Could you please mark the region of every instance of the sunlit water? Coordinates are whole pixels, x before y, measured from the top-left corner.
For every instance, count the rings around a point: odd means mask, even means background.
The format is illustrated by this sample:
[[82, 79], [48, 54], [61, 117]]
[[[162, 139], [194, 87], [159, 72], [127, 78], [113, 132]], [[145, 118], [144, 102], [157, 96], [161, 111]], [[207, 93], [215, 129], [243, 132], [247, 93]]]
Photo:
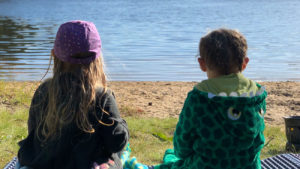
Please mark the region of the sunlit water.
[[250, 62], [244, 74], [255, 80], [289, 80], [300, 81], [300, 0], [254, 0], [250, 1], [224, 0], [122, 0], [6, 0], [0, 0], [0, 80], [40, 80], [48, 67], [50, 52], [52, 48], [55, 35], [59, 25], [67, 21], [76, 19], [92, 21], [96, 24], [102, 40], [106, 72], [111, 80], [142, 81], [146, 80], [157, 81], [198, 81], [207, 77], [200, 70], [195, 56], [197, 52], [200, 37], [204, 35], [210, 30], [222, 27], [238, 29], [244, 34], [248, 41]]

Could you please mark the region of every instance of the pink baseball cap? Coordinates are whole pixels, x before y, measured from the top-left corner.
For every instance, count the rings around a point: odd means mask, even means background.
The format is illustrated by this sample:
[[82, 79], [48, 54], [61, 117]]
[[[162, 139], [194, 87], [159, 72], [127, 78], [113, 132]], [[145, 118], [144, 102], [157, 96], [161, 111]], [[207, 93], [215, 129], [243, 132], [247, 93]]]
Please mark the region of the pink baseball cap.
[[101, 50], [101, 41], [100, 36], [95, 26], [92, 22], [76, 20], [74, 21], [70, 21], [63, 24], [59, 27], [54, 44], [54, 53], [57, 58], [64, 62], [75, 64], [88, 64], [100, 56]]

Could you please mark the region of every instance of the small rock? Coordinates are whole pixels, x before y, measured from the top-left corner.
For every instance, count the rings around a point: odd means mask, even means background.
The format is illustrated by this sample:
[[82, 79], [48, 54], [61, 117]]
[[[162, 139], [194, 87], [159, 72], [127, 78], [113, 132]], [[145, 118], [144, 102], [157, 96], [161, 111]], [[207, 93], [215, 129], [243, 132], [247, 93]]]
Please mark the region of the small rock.
[[148, 106], [152, 106], [152, 102], [150, 102], [149, 101]]

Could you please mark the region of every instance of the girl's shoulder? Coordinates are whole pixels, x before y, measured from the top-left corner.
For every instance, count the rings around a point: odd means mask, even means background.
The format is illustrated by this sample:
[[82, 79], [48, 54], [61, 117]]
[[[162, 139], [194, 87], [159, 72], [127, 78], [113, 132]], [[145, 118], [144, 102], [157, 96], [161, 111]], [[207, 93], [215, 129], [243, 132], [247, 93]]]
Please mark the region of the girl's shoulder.
[[100, 102], [104, 103], [102, 102], [106, 103], [108, 101], [110, 102], [115, 100], [115, 96], [114, 92], [111, 89], [107, 88], [100, 87], [96, 88], [95, 95], [96, 93], [96, 102]]
[[35, 92], [35, 97], [44, 95], [48, 92], [48, 88], [51, 81], [51, 79], [47, 79], [41, 83], [38, 87]]
[[95, 90], [96, 96], [100, 96], [98, 95], [107, 97], [110, 96], [115, 96], [113, 91], [111, 89], [102, 87], [97, 87]]
[[45, 81], [41, 82], [41, 83], [37, 89], [38, 90], [44, 90], [48, 88], [52, 79], [50, 78], [46, 79]]

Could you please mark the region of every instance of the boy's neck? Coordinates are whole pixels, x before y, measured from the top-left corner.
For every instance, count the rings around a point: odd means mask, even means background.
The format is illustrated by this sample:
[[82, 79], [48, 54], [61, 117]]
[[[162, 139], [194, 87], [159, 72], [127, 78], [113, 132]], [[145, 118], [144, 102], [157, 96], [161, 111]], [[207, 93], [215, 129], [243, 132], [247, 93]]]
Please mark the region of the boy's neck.
[[207, 73], [206, 71], [208, 79], [216, 78], [222, 76], [222, 75], [217, 72], [209, 70], [207, 70]]
[[[214, 71], [207, 70], [207, 73], [206, 71], [208, 79], [217, 78], [223, 76], [224, 76], [224, 75]], [[233, 72], [229, 74], [237, 73], [241, 73], [241, 71], [237, 71], [239, 72]]]

